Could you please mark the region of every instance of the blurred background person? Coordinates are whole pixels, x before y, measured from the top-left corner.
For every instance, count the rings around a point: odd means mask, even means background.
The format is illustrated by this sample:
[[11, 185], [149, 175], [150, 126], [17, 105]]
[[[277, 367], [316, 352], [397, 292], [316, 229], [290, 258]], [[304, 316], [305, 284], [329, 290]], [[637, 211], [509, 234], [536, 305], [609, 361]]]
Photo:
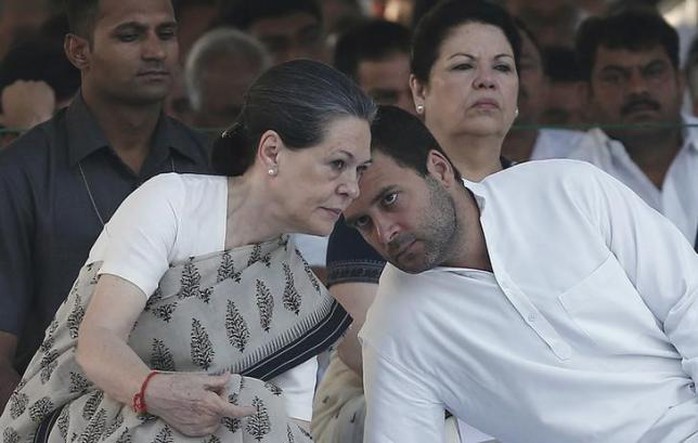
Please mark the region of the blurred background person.
[[688, 96], [688, 108], [693, 116], [698, 116], [698, 36], [691, 43], [684, 68], [684, 72]]
[[191, 49], [185, 63], [184, 79], [188, 98], [192, 111], [191, 124], [200, 129], [209, 131], [210, 136], [219, 133], [236, 119], [242, 108], [246, 91], [256, 78], [271, 66], [271, 59], [265, 48], [253, 37], [239, 30], [231, 28], [217, 28], [206, 33], [198, 39]]
[[28, 37], [31, 37], [51, 15], [51, 6], [48, 0], [2, 0], [0, 3], [0, 59], [2, 59], [14, 44]]
[[39, 28], [15, 43], [0, 62], [0, 124], [5, 127], [0, 146], [5, 146], [21, 133], [35, 125], [51, 118], [56, 111], [68, 105], [80, 87], [80, 72], [68, 61], [63, 48], [63, 38], [68, 29], [67, 19], [64, 13], [54, 15]]
[[629, 9], [611, 16], [590, 18], [582, 24], [577, 40], [578, 59], [589, 85], [590, 117], [597, 128], [590, 129], [570, 157], [590, 162], [617, 178], [637, 193], [648, 204], [671, 220], [692, 244], [698, 243], [698, 131], [696, 118], [680, 115], [684, 90], [684, 78], [679, 66], [679, 44], [677, 32], [656, 11], [644, 9]]
[[572, 129], [584, 129], [588, 123], [587, 110], [588, 105], [586, 83], [582, 71], [577, 62], [575, 53], [573, 48], [563, 47], [548, 47], [543, 52], [543, 59], [545, 67], [545, 72], [548, 80], [547, 97], [544, 110], [540, 117], [540, 123], [544, 125], [559, 126], [568, 126]]
[[549, 80], [545, 72], [541, 50], [534, 38], [522, 22], [517, 21], [517, 26], [521, 39], [521, 54], [519, 66], [519, 78], [518, 111], [514, 126], [508, 133], [502, 145], [502, 155], [509, 160], [517, 162], [553, 158], [564, 158], [573, 150], [583, 133], [579, 131], [556, 129], [541, 128], [541, 118], [547, 105], [549, 89]]
[[414, 114], [416, 113], [409, 85], [411, 33], [407, 28], [399, 24], [383, 20], [377, 19], [356, 25], [340, 35], [334, 50], [334, 66], [357, 82], [365, 92], [381, 105], [394, 105]]
[[273, 64], [277, 64], [285, 61], [302, 58], [326, 62], [330, 58], [325, 43], [325, 39], [322, 12], [320, 6], [316, 0], [232, 0], [222, 3], [216, 26], [231, 26], [247, 32], [259, 40], [267, 49], [271, 55]]

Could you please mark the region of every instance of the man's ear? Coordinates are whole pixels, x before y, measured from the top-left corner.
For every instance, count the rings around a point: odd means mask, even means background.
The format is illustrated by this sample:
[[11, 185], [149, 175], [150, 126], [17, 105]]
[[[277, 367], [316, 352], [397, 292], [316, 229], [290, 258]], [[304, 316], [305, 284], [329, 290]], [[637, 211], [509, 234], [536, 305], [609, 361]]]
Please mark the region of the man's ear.
[[70, 33], [65, 36], [64, 43], [64, 51], [69, 61], [77, 68], [82, 71], [89, 66], [89, 58], [90, 48], [88, 40], [71, 33]]
[[267, 130], [261, 135], [257, 151], [257, 159], [268, 171], [277, 171], [279, 166], [279, 155], [284, 146], [281, 138], [277, 132], [272, 130]]
[[429, 174], [445, 187], [449, 187], [455, 180], [453, 167], [449, 160], [440, 152], [433, 149], [429, 151], [427, 159], [427, 170]]

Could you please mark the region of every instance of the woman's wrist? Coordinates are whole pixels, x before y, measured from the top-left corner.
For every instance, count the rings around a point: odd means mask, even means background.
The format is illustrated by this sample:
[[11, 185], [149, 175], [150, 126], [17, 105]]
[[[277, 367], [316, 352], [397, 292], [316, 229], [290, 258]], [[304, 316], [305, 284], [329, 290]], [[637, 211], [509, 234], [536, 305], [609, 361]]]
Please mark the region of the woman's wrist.
[[132, 407], [135, 412], [139, 414], [145, 414], [148, 410], [148, 406], [145, 399], [145, 394], [149, 384], [153, 377], [161, 373], [160, 372], [152, 369], [144, 379], [140, 387], [139, 391], [135, 393], [132, 399]]

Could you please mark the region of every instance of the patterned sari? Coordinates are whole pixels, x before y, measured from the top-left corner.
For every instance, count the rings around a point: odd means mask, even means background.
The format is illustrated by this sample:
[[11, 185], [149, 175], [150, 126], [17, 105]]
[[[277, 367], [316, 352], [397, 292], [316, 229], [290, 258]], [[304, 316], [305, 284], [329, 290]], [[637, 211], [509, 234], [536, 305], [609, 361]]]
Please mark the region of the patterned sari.
[[92, 263], [83, 267], [69, 295], [46, 332], [45, 339], [11, 398], [0, 420], [3, 443], [40, 441], [57, 442], [251, 442], [307, 442], [311, 436], [286, 417], [282, 391], [269, 380], [316, 355], [337, 340], [349, 323], [349, 317], [317, 280], [307, 263], [285, 235], [276, 240], [192, 258], [169, 268], [135, 324], [128, 341], [133, 350], [153, 369], [164, 371], [194, 371], [217, 373], [228, 370], [235, 374], [227, 388], [230, 403], [255, 406], [257, 413], [241, 419], [223, 419], [219, 431], [205, 439], [185, 437], [155, 416], [135, 414], [131, 408], [108, 397], [85, 377], [74, 358], [79, 326], [95, 286], [100, 263]]

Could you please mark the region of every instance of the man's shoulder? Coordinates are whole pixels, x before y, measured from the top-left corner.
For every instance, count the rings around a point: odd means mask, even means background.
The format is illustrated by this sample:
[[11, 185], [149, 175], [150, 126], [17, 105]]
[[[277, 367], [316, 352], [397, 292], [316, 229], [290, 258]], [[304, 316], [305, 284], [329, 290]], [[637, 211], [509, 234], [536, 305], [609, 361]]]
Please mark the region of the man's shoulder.
[[210, 138], [203, 132], [193, 128], [173, 117], [165, 115], [165, 117], [168, 121], [170, 130], [177, 136], [183, 137], [186, 141], [191, 143], [201, 149], [206, 149], [210, 142]]

